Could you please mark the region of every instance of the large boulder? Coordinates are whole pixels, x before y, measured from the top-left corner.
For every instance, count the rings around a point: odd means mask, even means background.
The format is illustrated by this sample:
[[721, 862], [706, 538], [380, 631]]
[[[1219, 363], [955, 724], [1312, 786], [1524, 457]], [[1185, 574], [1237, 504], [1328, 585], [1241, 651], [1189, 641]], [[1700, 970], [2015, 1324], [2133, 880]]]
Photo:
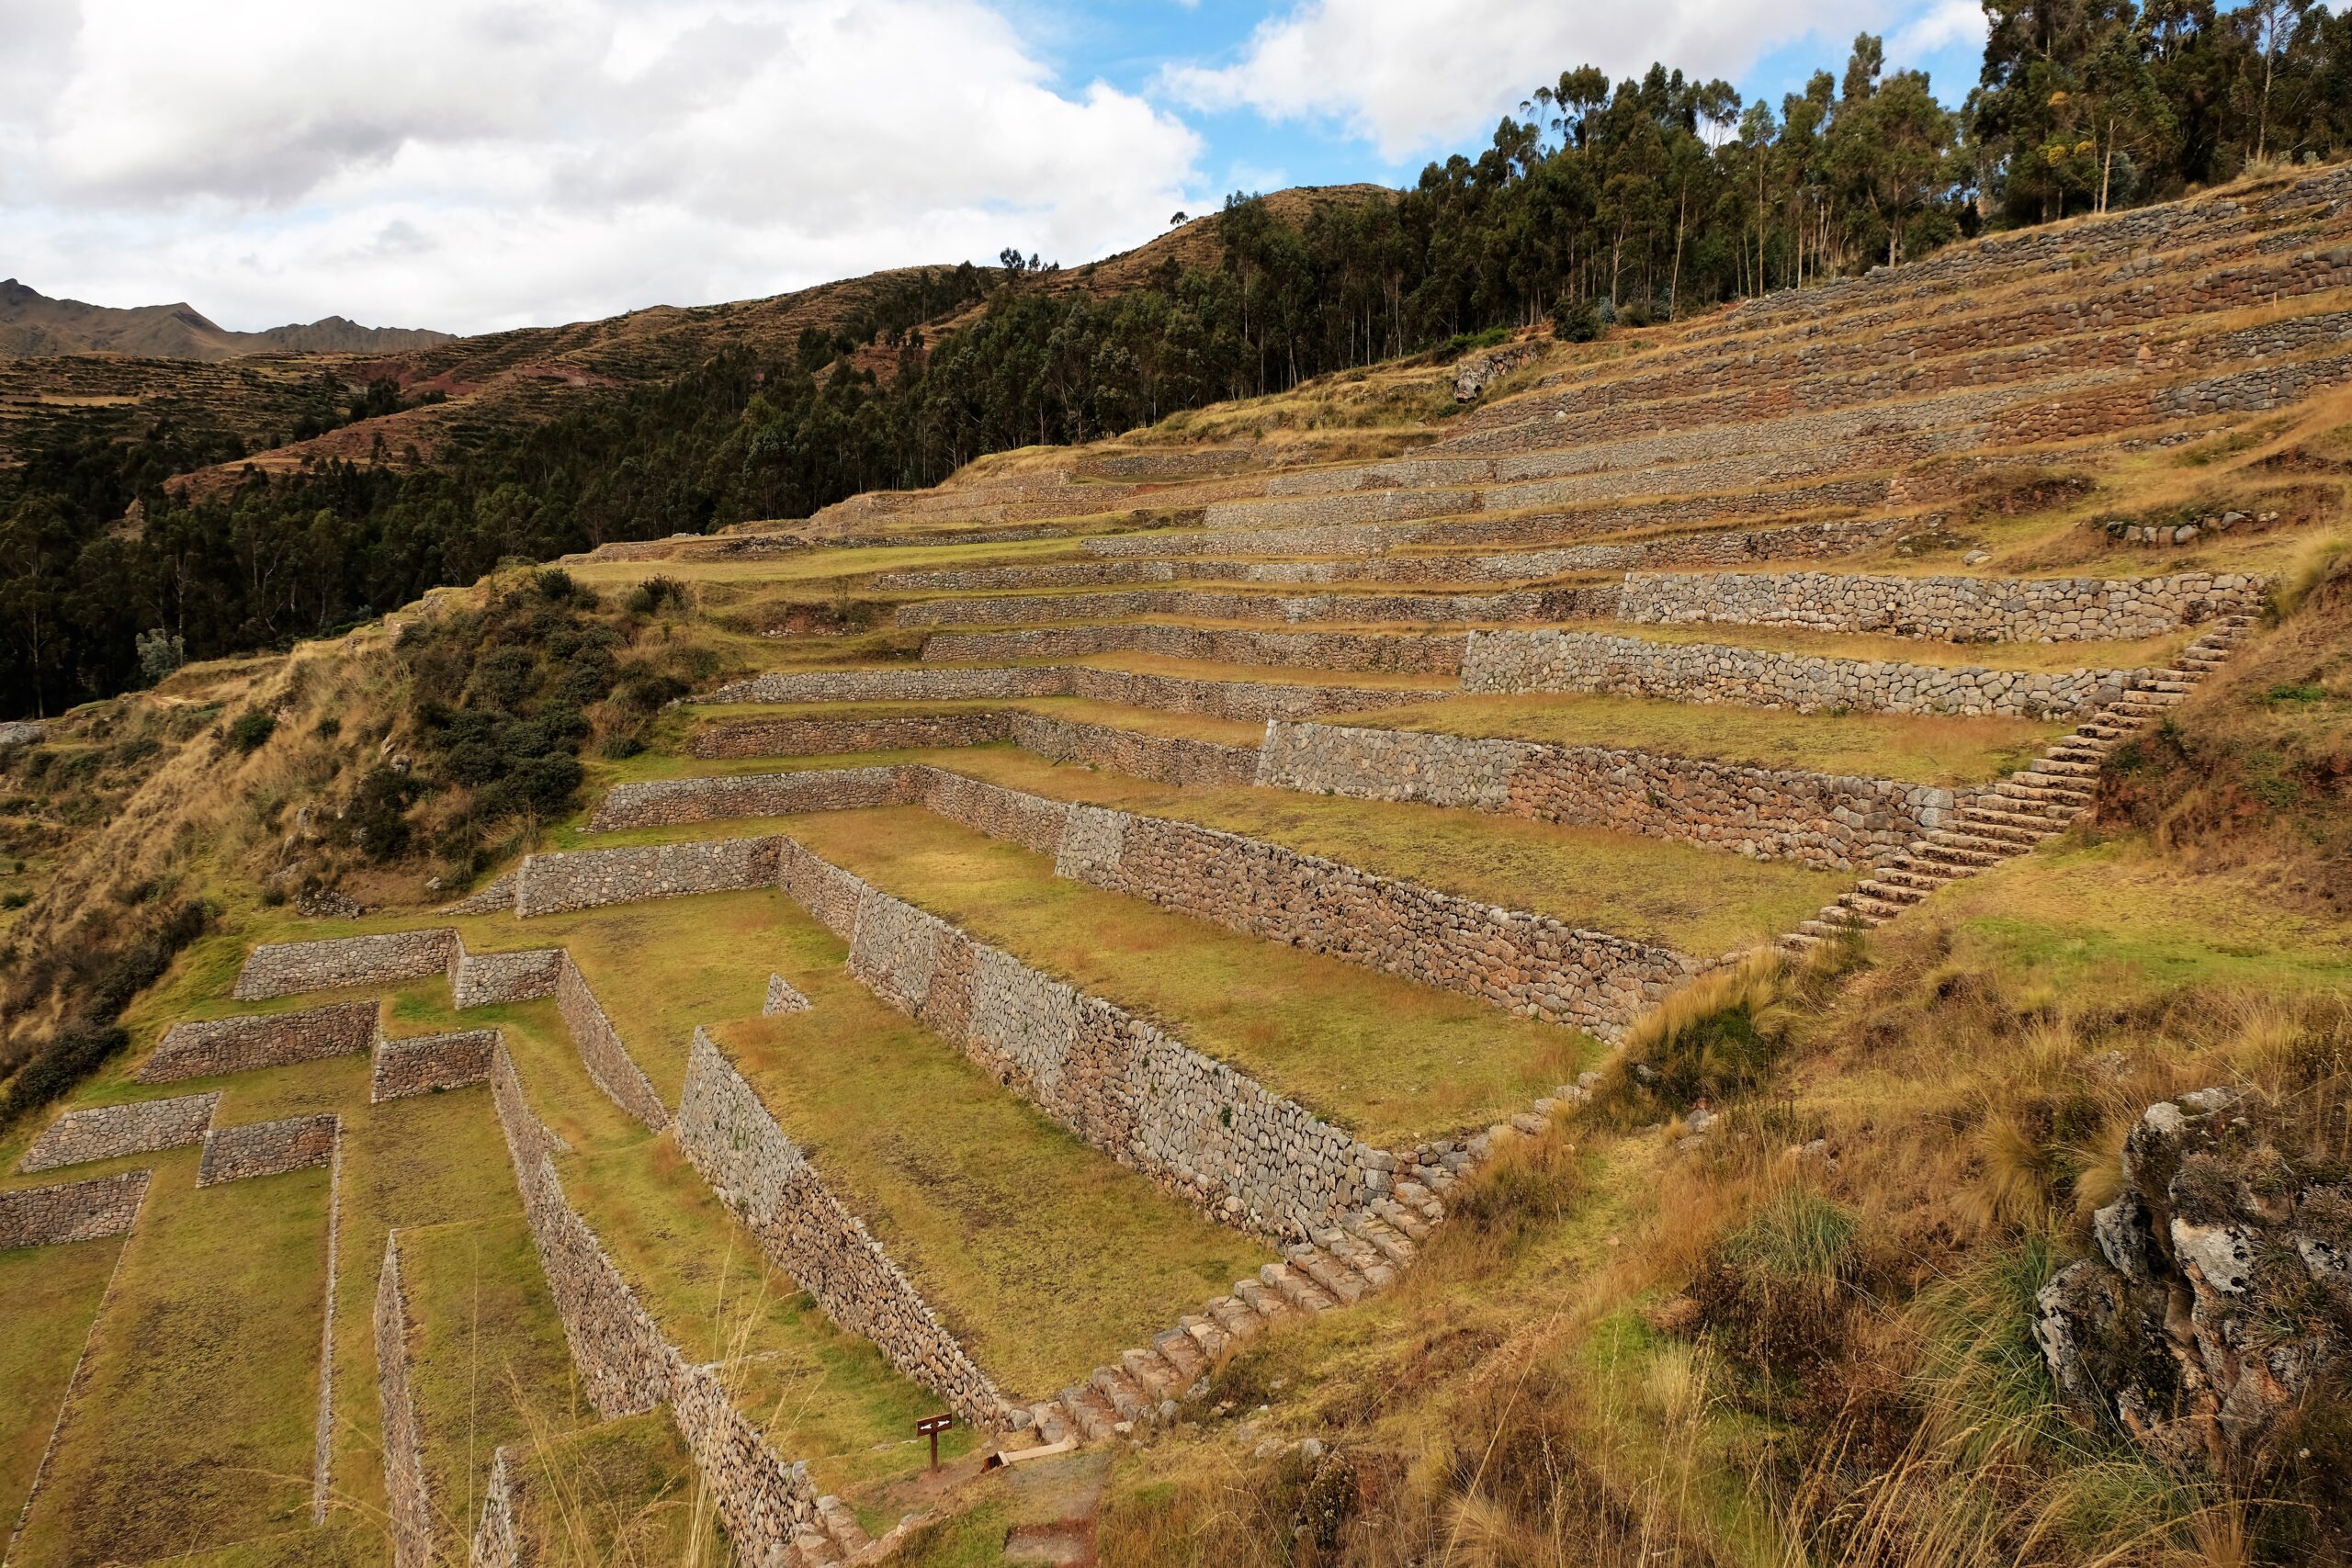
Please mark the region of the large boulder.
[[2266, 1461], [2284, 1417], [2352, 1345], [2352, 1184], [2283, 1153], [2252, 1104], [2233, 1089], [2205, 1089], [2150, 1106], [2125, 1141], [2123, 1191], [2093, 1217], [2097, 1254], [2060, 1271], [2039, 1294], [2036, 1334], [2062, 1397], [2084, 1421], [2117, 1420], [2139, 1443], [2170, 1461], [2241, 1472]]

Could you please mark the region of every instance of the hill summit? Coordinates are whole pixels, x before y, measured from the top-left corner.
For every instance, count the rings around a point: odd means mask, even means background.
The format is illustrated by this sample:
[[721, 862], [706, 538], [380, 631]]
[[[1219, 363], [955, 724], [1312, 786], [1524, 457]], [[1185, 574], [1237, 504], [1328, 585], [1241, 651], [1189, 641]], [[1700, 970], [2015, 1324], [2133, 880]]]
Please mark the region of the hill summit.
[[224, 329], [186, 302], [119, 309], [46, 296], [14, 278], [0, 280], [0, 359], [95, 354], [213, 361], [265, 353], [378, 353], [422, 347], [453, 341], [457, 334], [419, 328], [366, 327], [340, 315], [251, 333]]

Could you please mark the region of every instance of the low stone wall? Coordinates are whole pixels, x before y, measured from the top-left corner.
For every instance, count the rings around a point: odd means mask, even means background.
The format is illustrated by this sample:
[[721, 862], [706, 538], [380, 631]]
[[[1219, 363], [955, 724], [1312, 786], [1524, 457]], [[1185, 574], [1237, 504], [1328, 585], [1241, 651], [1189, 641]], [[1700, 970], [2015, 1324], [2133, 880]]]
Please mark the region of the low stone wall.
[[703, 759], [834, 754], [983, 745], [1007, 739], [1008, 716], [1003, 709], [856, 719], [763, 719], [729, 721], [704, 728], [693, 738], [692, 755]]
[[1184, 822], [1075, 806], [1055, 867], [1057, 874], [1136, 897], [1217, 924], [1482, 999], [1509, 1010], [1615, 1038], [1642, 1009], [1698, 971], [1695, 960], [1671, 949], [1574, 927], [1535, 913], [1502, 909], [1266, 842]]
[[132, 1228], [149, 1186], [151, 1173], [141, 1170], [80, 1182], [0, 1191], [0, 1251], [28, 1247], [74, 1242], [124, 1235]]
[[2147, 671], [2125, 670], [2013, 671], [1927, 665], [1786, 653], [1729, 645], [1666, 643], [1623, 636], [1538, 630], [1474, 633], [1464, 667], [1463, 690], [1475, 694], [1541, 691], [1594, 691], [1698, 703], [1735, 703], [1758, 706], [1911, 713], [1994, 714], [2040, 718], [2074, 716], [2112, 701], [2147, 678]]
[[371, 1104], [486, 1082], [503, 1036], [497, 1029], [484, 1029], [379, 1041], [371, 1067]]
[[935, 1393], [959, 1416], [981, 1428], [1003, 1428], [1011, 1422], [1011, 1406], [864, 1225], [826, 1187], [808, 1158], [774, 1119], [754, 1090], [703, 1030], [695, 1030], [677, 1124], [679, 1148], [761, 1244], [770, 1259], [808, 1292], [837, 1325], [873, 1342], [898, 1370]]
[[1178, 576], [1175, 567], [1164, 562], [1133, 561], [1096, 562], [1023, 566], [886, 571], [877, 575], [874, 584], [881, 590], [957, 592], [1024, 588], [1115, 586], [1173, 581]]
[[373, 1315], [387, 1506], [387, 1523], [394, 1568], [429, 1568], [435, 1558], [435, 1519], [423, 1462], [423, 1451], [410, 1384], [409, 1322], [401, 1280], [397, 1234], [388, 1235]]
[[[609, 791], [588, 824], [592, 831], [692, 823], [715, 818], [752, 818], [906, 804], [911, 797], [899, 770], [889, 767], [628, 782]], [[1003, 739], [1004, 715], [991, 714], [1000, 732], [989, 739]]]
[[711, 704], [882, 700], [965, 700], [1063, 694], [1067, 676], [1051, 669], [957, 669], [880, 668], [859, 670], [774, 672], [725, 685], [695, 701]]
[[1110, 652], [1142, 652], [1173, 659], [1351, 671], [1380, 671], [1451, 675], [1459, 670], [1467, 634], [1408, 634], [1223, 630], [1154, 624], [1119, 624], [1064, 626], [982, 633], [933, 633], [924, 642], [923, 660], [964, 660], [1081, 658]]
[[2139, 579], [2076, 578], [2030, 579], [1953, 576], [1913, 577], [1814, 572], [1633, 575], [1625, 582], [1619, 618], [1642, 625], [1705, 623], [1789, 626], [1839, 632], [1878, 632], [1957, 641], [2019, 641], [2123, 640], [2155, 636], [2216, 615], [2246, 609], [2259, 600], [2262, 580], [2243, 574], [2199, 572]]
[[69, 1111], [59, 1116], [34, 1144], [18, 1166], [19, 1171], [29, 1174], [67, 1166], [182, 1146], [202, 1141], [220, 1098], [218, 1090], [191, 1096]]
[[340, 1118], [333, 1113], [321, 1113], [208, 1131], [204, 1138], [197, 1184], [199, 1188], [326, 1166], [333, 1162], [340, 1135]]
[[866, 885], [851, 874], [825, 862], [797, 841], [786, 839], [779, 846], [778, 888], [837, 937], [846, 942], [854, 938]]
[[781, 974], [772, 972], [761, 1011], [763, 1016], [775, 1016], [810, 1010], [811, 1005], [808, 998], [789, 983]]
[[1056, 761], [1095, 764], [1135, 776], [1176, 784], [1229, 785], [1251, 783], [1258, 766], [1259, 750], [1022, 713], [1010, 716], [1009, 737], [1024, 750]]
[[277, 1014], [254, 1015], [175, 1024], [135, 1076], [135, 1082], [155, 1083], [256, 1070], [371, 1050], [379, 1032], [379, 1004], [370, 1000]]
[[456, 956], [457, 946], [455, 931], [440, 927], [431, 930], [257, 946], [242, 970], [232, 995], [238, 999], [250, 1000], [351, 987], [385, 985], [445, 973]]
[[[561, 949], [542, 949], [478, 954], [465, 952], [459, 944], [458, 960], [451, 965], [452, 1005], [460, 1010], [540, 998], [554, 994], [566, 955]], [[514, 908], [513, 876], [508, 881], [505, 908]]]
[[1056, 852], [1065, 829], [1069, 807], [1067, 804], [950, 773], [925, 767], [908, 769], [921, 805], [933, 813], [992, 838], [1013, 841], [1031, 851], [1050, 855]]
[[1318, 622], [1416, 622], [1553, 621], [1614, 615], [1620, 589], [1612, 584], [1467, 595], [1418, 594], [1286, 594], [1186, 589], [1059, 595], [1022, 595], [929, 601], [899, 606], [893, 618], [900, 627], [1012, 626], [1136, 616], [1172, 615], [1214, 620], [1270, 621], [1294, 625]]
[[1198, 1054], [1108, 1001], [1079, 992], [870, 886], [861, 895], [850, 959], [851, 973], [880, 996], [967, 1051], [981, 1066], [1086, 1141], [1227, 1223], [1266, 1235], [1299, 1240], [1352, 1215], [1387, 1187], [1394, 1157], [1363, 1144], [1235, 1070]]
[[606, 1419], [667, 1405], [711, 1492], [737, 1552], [755, 1562], [786, 1562], [794, 1538], [820, 1529], [816, 1493], [801, 1465], [784, 1462], [735, 1407], [717, 1369], [690, 1365], [663, 1335], [586, 1223], [569, 1203], [536, 1122], [518, 1120], [506, 1094], [495, 1096], [514, 1164], [525, 1216], [590, 1404]]
[[485, 1489], [482, 1511], [470, 1541], [469, 1568], [522, 1568], [524, 1543], [517, 1518], [521, 1509], [519, 1462], [510, 1457], [512, 1450], [503, 1445], [495, 1451], [492, 1469]]
[[526, 858], [517, 874], [516, 916], [525, 919], [627, 901], [748, 889], [774, 885], [776, 874], [772, 851], [763, 840], [747, 838], [535, 855]]
[[1304, 724], [1272, 725], [1256, 781], [1261, 785], [1365, 799], [1422, 802], [1712, 845], [1757, 858], [1793, 860], [1841, 869], [1862, 867], [1943, 826], [1956, 801], [1951, 790], [1888, 780], [1758, 767], [1614, 748], [1560, 746], [1500, 739]]
[[557, 1006], [589, 1075], [614, 1102], [651, 1130], [660, 1131], [670, 1123], [666, 1107], [626, 1047], [578, 966], [566, 953], [555, 993]]

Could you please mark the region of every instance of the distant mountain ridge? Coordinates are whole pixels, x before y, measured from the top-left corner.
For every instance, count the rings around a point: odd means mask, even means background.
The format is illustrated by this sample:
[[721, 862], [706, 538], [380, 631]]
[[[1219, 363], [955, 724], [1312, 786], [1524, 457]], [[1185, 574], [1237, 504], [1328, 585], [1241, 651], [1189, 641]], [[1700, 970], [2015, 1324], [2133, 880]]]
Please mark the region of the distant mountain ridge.
[[427, 329], [365, 327], [337, 314], [306, 324], [288, 324], [256, 333], [223, 329], [185, 302], [133, 308], [113, 308], [48, 297], [13, 278], [0, 280], [0, 359], [95, 354], [215, 361], [267, 352], [373, 353], [424, 347], [453, 341], [457, 335]]

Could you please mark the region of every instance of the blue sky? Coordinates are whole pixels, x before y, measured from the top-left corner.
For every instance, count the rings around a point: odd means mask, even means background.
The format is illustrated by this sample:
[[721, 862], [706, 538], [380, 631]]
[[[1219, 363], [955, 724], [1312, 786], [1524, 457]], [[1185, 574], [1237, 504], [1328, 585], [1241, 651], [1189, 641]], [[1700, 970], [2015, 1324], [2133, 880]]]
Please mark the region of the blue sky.
[[230, 327], [251, 329], [339, 312], [365, 322], [477, 331], [770, 294], [890, 265], [992, 257], [1008, 243], [1072, 265], [1150, 239], [1176, 210], [1208, 211], [1230, 190], [1362, 181], [1408, 184], [1430, 158], [1485, 146], [1497, 118], [1561, 70], [1589, 62], [1622, 78], [1657, 59], [1776, 101], [1816, 67], [1840, 68], [1855, 30], [1880, 31], [1896, 65], [1928, 65], [1942, 96], [1957, 103], [1974, 77], [1984, 22], [1971, 0], [0, 0], [0, 271], [45, 292], [119, 306], [187, 300]]

